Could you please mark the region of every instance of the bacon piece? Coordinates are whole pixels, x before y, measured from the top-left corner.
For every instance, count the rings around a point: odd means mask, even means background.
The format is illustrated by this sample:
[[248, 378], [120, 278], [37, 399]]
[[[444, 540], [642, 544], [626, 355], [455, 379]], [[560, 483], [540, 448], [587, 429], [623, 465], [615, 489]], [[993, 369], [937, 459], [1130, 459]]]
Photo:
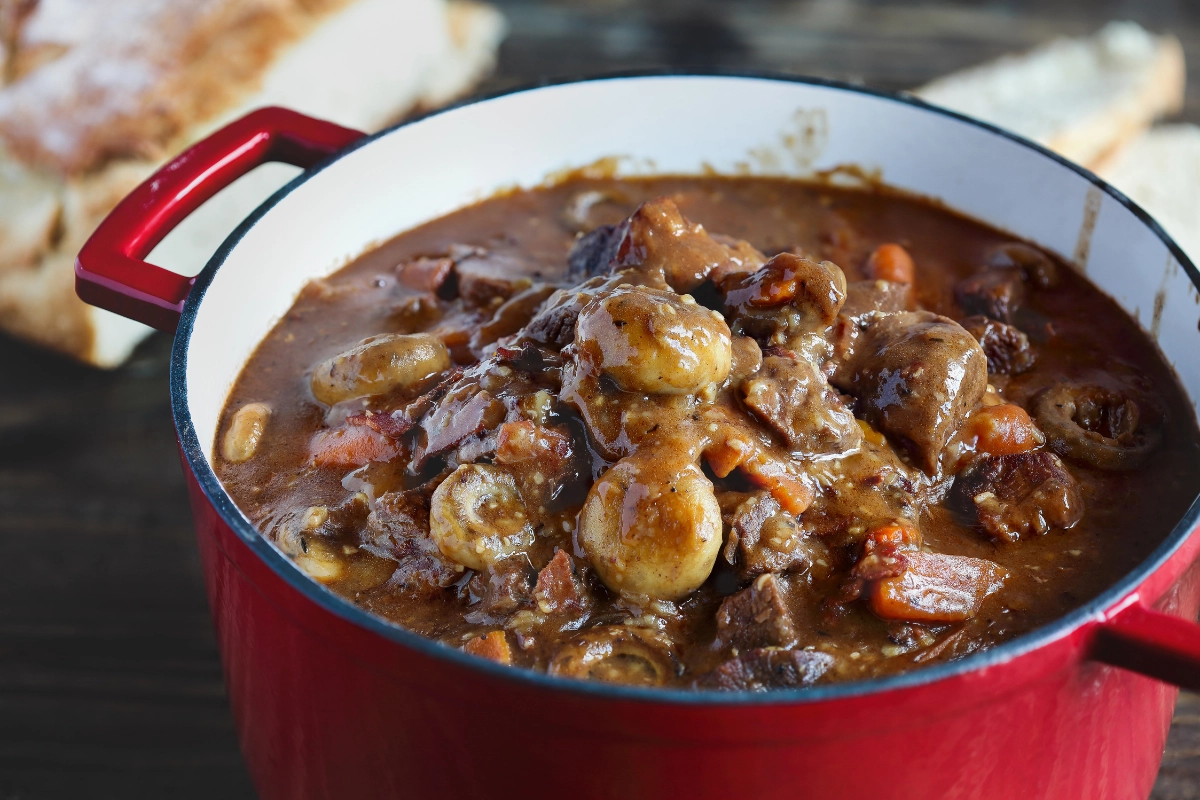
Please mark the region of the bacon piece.
[[558, 549], [549, 563], [538, 573], [534, 595], [540, 612], [548, 614], [558, 612], [578, 613], [586, 610], [590, 604], [586, 591], [574, 572], [571, 558], [565, 550]]
[[397, 410], [390, 413], [371, 413], [367, 412], [351, 414], [345, 419], [348, 426], [365, 426], [384, 436], [394, 439], [400, 439], [415, 426], [414, 422], [407, 417], [402, 410]]
[[556, 460], [568, 459], [572, 453], [570, 440], [566, 435], [552, 427], [540, 426], [529, 420], [503, 423], [498, 430], [496, 458], [497, 462], [504, 464], [511, 464], [530, 460], [552, 458]]
[[403, 448], [395, 441], [365, 426], [351, 425], [344, 427], [319, 431], [310, 444], [310, 451], [313, 464], [320, 467], [352, 468], [375, 462], [386, 462], [395, 459], [403, 452]]

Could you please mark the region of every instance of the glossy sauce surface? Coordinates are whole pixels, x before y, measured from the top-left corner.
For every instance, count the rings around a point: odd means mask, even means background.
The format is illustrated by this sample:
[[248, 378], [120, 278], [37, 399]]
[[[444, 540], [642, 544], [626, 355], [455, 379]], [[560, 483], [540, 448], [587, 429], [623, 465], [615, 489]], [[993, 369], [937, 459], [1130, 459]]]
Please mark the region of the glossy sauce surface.
[[[958, 657], [1027, 632], [1092, 598], [1135, 566], [1165, 537], [1197, 492], [1198, 435], [1191, 406], [1152, 342], [1114, 303], [1063, 263], [1002, 256], [1011, 238], [922, 201], [890, 193], [751, 178], [665, 178], [648, 180], [580, 179], [497, 197], [405, 233], [307, 289], [256, 351], [230, 395], [217, 438], [218, 474], [255, 525], [315, 578], [362, 607], [419, 633], [506, 663], [575, 677], [698, 688], [759, 689], [876, 676]], [[1054, 437], [1044, 389], [1077, 386], [1075, 416], [1136, 467], [1100, 468]], [[632, 215], [632, 224], [585, 243], [581, 235]], [[337, 358], [380, 334], [400, 335], [347, 359]], [[973, 435], [1007, 426], [987, 455]], [[930, 373], [940, 371], [939, 388], [921, 405]]]

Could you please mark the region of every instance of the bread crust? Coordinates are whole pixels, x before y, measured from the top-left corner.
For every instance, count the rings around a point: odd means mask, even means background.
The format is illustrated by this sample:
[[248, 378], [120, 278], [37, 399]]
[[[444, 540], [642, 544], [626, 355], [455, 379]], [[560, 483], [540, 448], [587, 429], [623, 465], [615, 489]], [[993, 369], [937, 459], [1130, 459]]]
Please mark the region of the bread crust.
[[937, 79], [914, 92], [924, 99], [994, 123], [1028, 137], [1085, 166], [1094, 167], [1159, 118], [1180, 111], [1184, 98], [1185, 70], [1182, 46], [1174, 36], [1154, 36], [1132, 23], [1112, 23], [1094, 35], [1080, 39], [1056, 39], [1025, 54], [1008, 56]]
[[[368, 7], [360, 0], [67, 0], [0, 0], [0, 102], [0, 329], [105, 368], [119, 364], [150, 330], [80, 302], [74, 292], [74, 256], [108, 211], [174, 153], [241, 108], [262, 104], [267, 77], [293, 45], [307, 46], [325, 21]], [[437, 0], [407, 0], [411, 5], [386, 7], [390, 24], [410, 25], [398, 35], [446, 40], [445, 51], [410, 77], [412, 88], [398, 96], [373, 99], [372, 113], [383, 119], [400, 117], [417, 98], [438, 99], [463, 92], [490, 68], [504, 23], [489, 5]], [[212, 230], [213, 248], [228, 231]]]

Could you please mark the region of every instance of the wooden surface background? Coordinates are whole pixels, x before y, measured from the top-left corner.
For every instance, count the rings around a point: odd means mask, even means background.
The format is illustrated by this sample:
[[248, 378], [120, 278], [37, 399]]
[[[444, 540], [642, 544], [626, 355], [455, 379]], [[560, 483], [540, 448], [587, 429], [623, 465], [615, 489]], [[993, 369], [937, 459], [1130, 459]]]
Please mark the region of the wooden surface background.
[[[168, 338], [157, 334], [120, 370], [102, 374], [0, 337], [0, 800], [70, 797], [241, 798], [254, 796], [238, 753], [208, 616], [168, 405]], [[1186, 1], [1020, 2], [1000, 0], [916, 5], [893, 2], [672, 2], [515, 0], [501, 3], [512, 25], [496, 74], [484, 88], [493, 90], [550, 76], [578, 76], [637, 67], [765, 68], [834, 77], [891, 89], [911, 87], [939, 74], [1063, 34], [1086, 34], [1110, 19], [1128, 18], [1181, 37], [1193, 68], [1185, 118], [1200, 122], [1200, 8]], [[1200, 799], [1200, 697], [1183, 695], [1153, 797], [1162, 800]]]

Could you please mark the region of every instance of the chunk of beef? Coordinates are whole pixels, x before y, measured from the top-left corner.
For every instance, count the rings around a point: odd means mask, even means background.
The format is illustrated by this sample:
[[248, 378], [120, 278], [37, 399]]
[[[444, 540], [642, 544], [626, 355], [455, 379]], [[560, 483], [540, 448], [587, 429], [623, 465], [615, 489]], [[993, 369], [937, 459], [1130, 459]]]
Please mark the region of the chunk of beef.
[[457, 582], [462, 576], [461, 568], [445, 559], [436, 544], [429, 536], [429, 520], [428, 499], [418, 491], [387, 492], [378, 498], [361, 533], [360, 546], [375, 554], [396, 560], [398, 566], [388, 584], [394, 589], [424, 597], [429, 597]]
[[1026, 371], [1032, 367], [1035, 361], [1035, 355], [1028, 337], [1019, 329], [1011, 325], [991, 319], [982, 315], [976, 315], [963, 320], [962, 325], [979, 343], [987, 359], [989, 374], [1015, 375]]
[[746, 652], [725, 662], [696, 681], [697, 688], [731, 691], [752, 691], [759, 692], [775, 689], [798, 688], [812, 685], [834, 664], [834, 657], [821, 651], [795, 650], [785, 650], [774, 648], [762, 648]]
[[470, 346], [473, 353], [480, 354], [487, 345], [497, 342], [500, 338], [514, 334], [529, 323], [542, 305], [555, 291], [554, 287], [543, 285], [536, 285], [519, 292], [501, 304], [496, 310], [491, 319], [472, 332]]
[[451, 376], [452, 380], [445, 381], [425, 396], [412, 403], [405, 411], [405, 416], [416, 423], [417, 435], [409, 470], [414, 474], [420, 473], [432, 458], [449, 452], [473, 437], [486, 431], [492, 431], [504, 421], [508, 411], [503, 402], [481, 386], [481, 382], [496, 365], [498, 361], [494, 358]]
[[956, 298], [967, 315], [982, 315], [1004, 323], [1012, 323], [1014, 314], [1024, 300], [1025, 289], [1021, 274], [1017, 269], [992, 269], [980, 272], [957, 283], [955, 287]]
[[851, 412], [845, 408], [838, 395], [829, 385], [823, 373], [806, 360], [787, 354], [764, 358], [761, 369], [738, 388], [742, 401], [761, 421], [782, 438], [791, 451], [814, 455], [837, 454], [853, 449], [861, 442], [862, 432]]
[[742, 580], [773, 572], [808, 571], [814, 559], [814, 551], [824, 547], [820, 543], [809, 541], [793, 516], [784, 511], [777, 500], [769, 492], [761, 491], [744, 496], [728, 513], [729, 534], [723, 551], [725, 559]]
[[520, 291], [529, 287], [532, 280], [542, 272], [542, 266], [515, 254], [494, 251], [466, 245], [452, 245], [449, 254], [455, 263], [458, 295], [469, 304], [483, 308], [494, 308]]
[[763, 574], [740, 592], [724, 599], [717, 613], [716, 620], [717, 631], [715, 645], [721, 649], [734, 649], [741, 651], [766, 647], [788, 647], [796, 642], [796, 633], [791, 615], [785, 603], [779, 582], [774, 574]]
[[883, 280], [861, 280], [848, 283], [846, 290], [846, 299], [838, 315], [852, 322], [857, 322], [865, 316], [876, 312], [893, 313], [910, 309], [912, 305], [912, 284]]
[[1078, 484], [1055, 454], [1043, 450], [1002, 456], [989, 456], [979, 460], [956, 478], [951, 494], [951, 503], [960, 510], [974, 517], [982, 529], [997, 539], [1014, 542], [1022, 537], [1045, 534], [1052, 528], [1070, 528], [1082, 518], [1084, 506]]
[[369, 410], [350, 414], [346, 418], [346, 424], [350, 426], [364, 426], [386, 437], [397, 440], [401, 439], [415, 424], [406, 415], [403, 410], [399, 409], [389, 412], [373, 412]]
[[735, 333], [743, 333], [773, 344], [783, 344], [806, 333], [823, 333], [835, 320], [846, 298], [846, 282], [843, 272], [832, 262], [819, 262], [786, 252], [775, 256], [753, 273], [733, 276], [723, 281], [721, 285], [728, 317]]
[[422, 419], [420, 427], [424, 434], [424, 440], [414, 451], [412, 462], [415, 471], [422, 469], [429, 458], [446, 452], [458, 446], [470, 437], [499, 425], [505, 419], [506, 409], [502, 403], [485, 390], [481, 390], [476, 386], [464, 386], [447, 394], [432, 412]]
[[727, 235], [713, 232], [710, 236], [712, 240], [728, 249], [731, 257], [725, 262], [717, 266], [708, 276], [709, 281], [716, 285], [720, 284], [727, 278], [734, 275], [752, 273], [767, 261], [767, 257], [749, 242]]
[[831, 366], [846, 362], [850, 357], [863, 333], [869, 328], [873, 320], [878, 316], [908, 310], [913, 306], [911, 284], [880, 280], [865, 280], [848, 283], [846, 299], [829, 334], [834, 356]]
[[734, 248], [711, 237], [703, 226], [686, 220], [670, 198], [660, 198], [642, 204], [627, 221], [628, 227], [610, 267], [617, 269], [635, 267], [644, 273], [660, 275], [671, 288], [680, 293], [693, 291], [712, 275], [722, 276], [756, 270], [766, 259], [752, 247], [741, 242]]
[[584, 303], [580, 301], [575, 291], [557, 290], [545, 301], [526, 327], [521, 332], [523, 337], [557, 351], [574, 341], [576, 321]]
[[987, 386], [987, 361], [977, 341], [955, 321], [929, 312], [903, 312], [875, 317], [848, 358], [835, 372], [832, 383], [858, 397], [858, 411], [874, 426], [905, 448], [918, 466], [931, 476], [936, 472], [941, 452], [949, 439], [981, 401]]
[[567, 278], [572, 281], [579, 282], [598, 275], [606, 274], [617, 259], [621, 245], [629, 233], [630, 221], [627, 219], [617, 224], [600, 226], [578, 238], [569, 252]]
[[503, 619], [523, 608], [535, 607], [534, 588], [534, 573], [523, 554], [494, 562], [486, 572], [478, 572], [470, 579], [469, 588], [472, 596], [480, 602], [476, 609], [489, 619]]
[[1055, 288], [1060, 282], [1059, 265], [1045, 252], [1035, 247], [1017, 242], [1013, 242], [994, 248], [987, 261], [989, 267], [999, 269], [1015, 269], [1020, 271], [1027, 282], [1040, 289]]
[[493, 308], [522, 290], [529, 287], [532, 280], [542, 272], [542, 266], [512, 253], [499, 252], [464, 244], [452, 244], [444, 256], [418, 258], [400, 265], [397, 270], [400, 283], [410, 289], [430, 292], [445, 301], [460, 297], [469, 304], [483, 308]]
[[984, 599], [1001, 588], [1009, 574], [998, 565], [988, 560], [915, 551], [905, 554], [905, 568], [901, 574], [877, 581], [871, 588], [869, 599], [872, 612], [885, 619], [930, 623], [947, 623], [964, 621], [976, 615]]
[[443, 300], [451, 299], [457, 296], [457, 277], [455, 273], [455, 260], [449, 257], [444, 256], [435, 258], [421, 257], [402, 264], [396, 269], [400, 284], [411, 290], [427, 292]]

